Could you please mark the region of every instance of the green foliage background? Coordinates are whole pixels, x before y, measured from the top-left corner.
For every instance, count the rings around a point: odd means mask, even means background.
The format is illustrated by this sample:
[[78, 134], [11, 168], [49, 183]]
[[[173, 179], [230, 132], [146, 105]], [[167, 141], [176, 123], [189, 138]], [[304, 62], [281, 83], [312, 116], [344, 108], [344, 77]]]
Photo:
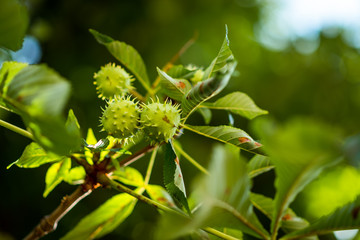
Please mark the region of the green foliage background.
[[[197, 41], [179, 58], [181, 63], [193, 63], [206, 66], [216, 55], [224, 35], [224, 24], [228, 25], [231, 48], [238, 61], [239, 76], [234, 77], [222, 95], [237, 90], [247, 93], [261, 108], [268, 110], [273, 117], [280, 121], [285, 121], [294, 116], [304, 115], [313, 117], [342, 128], [346, 136], [358, 133], [359, 129], [358, 124], [360, 117], [360, 59], [358, 51], [342, 41], [341, 33], [330, 37], [325, 32], [320, 35], [320, 47], [311, 55], [301, 55], [292, 46], [280, 52], [273, 52], [263, 47], [256, 38], [254, 31], [263, 6], [248, 0], [212, 1], [199, 0], [193, 1], [188, 0], [118, 1], [114, 0], [98, 1], [73, 0], [60, 1], [30, 0], [29, 4], [30, 26], [28, 32], [40, 39], [43, 53], [42, 61], [71, 81], [73, 90], [69, 107], [73, 108], [82, 127], [83, 137], [89, 127], [98, 130], [100, 111], [103, 102], [97, 98], [92, 76], [102, 65], [115, 60], [106, 50], [95, 41], [87, 30], [91, 28], [130, 44], [139, 51], [145, 61], [151, 81], [157, 76], [156, 66], [162, 67], [196, 31], [198, 35]], [[15, 239], [23, 238], [38, 222], [43, 216], [51, 212], [57, 205], [65, 193], [71, 193], [73, 187], [63, 183], [45, 199], [42, 197], [46, 167], [28, 170], [18, 168], [4, 169], [12, 162], [18, 158], [29, 141], [23, 137], [0, 127], [1, 140], [0, 181], [2, 185], [2, 196], [0, 200], [0, 239], [1, 232], [9, 234]], [[145, 239], [151, 231], [157, 214], [155, 210], [139, 202], [136, 210], [119, 228], [104, 239]], [[102, 189], [96, 191], [72, 210], [60, 223], [56, 232], [43, 239], [56, 239], [62, 236], [70, 229], [86, 214], [93, 210], [113, 193]], [[191, 153], [193, 157], [206, 166], [209, 160], [208, 146], [212, 145], [212, 141], [188, 132], [182, 137], [183, 148]], [[273, 171], [255, 179], [254, 187], [255, 192], [262, 191], [271, 197], [274, 193], [274, 187], [268, 184], [273, 177]], [[193, 176], [199, 173], [183, 160], [182, 169], [186, 182], [190, 183]], [[211, 125], [221, 125], [227, 117], [226, 113], [215, 111]], [[162, 184], [161, 161], [157, 161], [158, 168], [152, 176], [152, 182]], [[236, 125], [249, 132], [248, 122], [234, 116]], [[21, 119], [14, 115], [8, 115], [6, 120], [21, 126]], [[133, 165], [143, 172], [146, 167], [146, 158]], [[204, 123], [200, 115], [194, 115], [188, 123]], [[192, 149], [193, 144], [201, 144], [196, 150]], [[294, 204], [301, 209], [301, 202]], [[1, 110], [2, 117], [6, 114]]]

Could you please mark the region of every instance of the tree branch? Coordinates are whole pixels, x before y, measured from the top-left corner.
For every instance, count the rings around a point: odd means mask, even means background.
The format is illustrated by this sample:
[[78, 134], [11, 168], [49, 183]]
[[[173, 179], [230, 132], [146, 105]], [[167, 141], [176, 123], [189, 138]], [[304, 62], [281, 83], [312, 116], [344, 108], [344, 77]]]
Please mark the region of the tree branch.
[[85, 183], [77, 188], [72, 194], [63, 198], [59, 206], [49, 215], [45, 216], [35, 228], [23, 239], [27, 240], [34, 240], [38, 239], [55, 230], [59, 221], [80, 201], [87, 196], [92, 192], [93, 188], [90, 184]]

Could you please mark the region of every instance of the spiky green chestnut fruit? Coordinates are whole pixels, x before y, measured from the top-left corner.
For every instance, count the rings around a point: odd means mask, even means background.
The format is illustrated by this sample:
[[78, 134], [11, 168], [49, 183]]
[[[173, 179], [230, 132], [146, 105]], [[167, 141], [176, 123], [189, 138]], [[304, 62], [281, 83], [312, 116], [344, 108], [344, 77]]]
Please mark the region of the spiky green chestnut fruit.
[[141, 115], [141, 122], [143, 130], [148, 139], [153, 144], [160, 142], [167, 141], [172, 138], [176, 133], [179, 126], [181, 117], [180, 115], [180, 111], [177, 106], [175, 106], [168, 102], [162, 103], [157, 102], [153, 102], [144, 106]]
[[94, 74], [94, 79], [95, 79], [94, 83], [100, 98], [105, 99], [112, 99], [116, 96], [123, 96], [127, 93], [133, 88], [131, 84], [134, 79], [132, 78], [130, 74], [126, 72], [123, 68], [114, 64], [109, 63], [101, 68], [98, 72]]
[[125, 140], [129, 139], [134, 136], [139, 126], [138, 126], [140, 115], [140, 110], [136, 103], [128, 97], [129, 98], [115, 98], [108, 103], [108, 105], [103, 112], [101, 119], [101, 124], [104, 130], [110, 135], [116, 138]]

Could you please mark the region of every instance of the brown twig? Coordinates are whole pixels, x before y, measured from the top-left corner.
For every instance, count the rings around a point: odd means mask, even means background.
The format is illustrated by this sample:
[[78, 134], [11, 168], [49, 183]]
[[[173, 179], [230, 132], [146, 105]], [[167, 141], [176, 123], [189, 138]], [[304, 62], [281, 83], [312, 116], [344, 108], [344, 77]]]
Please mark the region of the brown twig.
[[80, 201], [87, 196], [92, 192], [93, 188], [91, 184], [90, 185], [85, 183], [77, 188], [72, 194], [63, 198], [60, 204], [51, 214], [44, 217], [40, 222], [24, 239], [27, 240], [34, 240], [38, 239], [55, 230], [59, 221]]
[[[169, 62], [165, 64], [165, 66], [161, 69], [166, 72], [173, 66], [173, 65], [184, 52], [195, 42], [198, 36], [198, 34], [199, 33], [195, 32], [191, 39], [188, 40], [177, 53], [173, 56]], [[154, 82], [152, 86], [152, 89], [155, 89], [160, 82], [160, 77], [158, 76]]]
[[120, 162], [120, 166], [124, 167], [127, 166], [136, 161], [142, 157], [147, 153], [151, 151], [156, 147], [154, 146], [149, 145], [145, 147], [132, 155], [125, 159]]
[[[60, 204], [51, 214], [44, 217], [40, 222], [23, 240], [35, 240], [40, 238], [55, 230], [59, 221], [80, 201], [91, 193], [95, 189], [101, 185], [101, 181], [96, 177], [99, 175], [105, 174], [105, 172], [110, 172], [116, 169], [112, 169], [105, 171], [107, 165], [110, 161], [105, 160], [97, 164], [96, 160], [94, 165], [90, 165], [85, 159], [76, 157], [74, 155], [70, 157], [79, 164], [83, 166], [87, 174], [86, 180], [84, 184], [80, 186], [70, 195], [63, 198]], [[120, 162], [120, 166], [127, 166], [144, 156], [147, 153], [153, 150], [156, 146], [148, 145], [134, 154], [125, 159]]]

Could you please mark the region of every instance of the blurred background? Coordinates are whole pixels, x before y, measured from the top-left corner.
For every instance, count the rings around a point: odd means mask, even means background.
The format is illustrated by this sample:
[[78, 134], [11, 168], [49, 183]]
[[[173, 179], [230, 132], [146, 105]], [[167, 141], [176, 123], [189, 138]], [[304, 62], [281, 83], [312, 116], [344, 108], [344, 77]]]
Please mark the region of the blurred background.
[[[98, 44], [89, 33], [89, 27], [131, 45], [143, 56], [151, 80], [156, 78], [156, 66], [163, 67], [194, 34], [198, 36], [195, 43], [181, 56], [177, 63], [186, 65], [190, 63], [206, 67], [217, 54], [225, 35], [225, 23], [229, 30], [230, 46], [238, 62], [237, 72], [222, 95], [236, 90], [247, 93], [260, 107], [269, 111], [271, 116], [281, 123], [295, 116], [305, 116], [320, 120], [342, 129], [344, 137], [359, 135], [360, 110], [360, 1], [352, 0], [176, 0], [131, 1], [119, 0], [92, 1], [88, 0], [26, 0], [30, 15], [30, 26], [22, 50], [8, 54], [0, 51], [0, 62], [11, 59], [33, 63], [45, 63], [72, 82], [73, 92], [69, 105], [74, 111], [80, 123], [84, 135], [89, 127], [99, 132], [99, 117], [105, 102], [97, 98], [92, 76], [103, 64], [116, 61], [104, 47]], [[2, 192], [0, 200], [0, 239], [21, 239], [35, 226], [44, 215], [48, 214], [57, 206], [64, 195], [72, 192], [74, 187], [63, 183], [45, 199], [41, 196], [45, 186], [44, 179], [48, 165], [36, 169], [21, 169], [13, 167], [6, 171], [6, 166], [18, 158], [29, 141], [4, 128], [0, 128], [1, 140], [0, 180], [2, 185]], [[300, 215], [315, 219], [350, 200], [360, 193], [360, 174], [356, 167], [346, 166], [328, 170], [322, 179], [309, 186], [293, 205]], [[119, 228], [103, 239], [149, 239], [157, 216], [156, 211], [139, 202], [136, 210]], [[89, 197], [76, 206], [60, 223], [57, 230], [43, 239], [59, 239], [84, 216], [115, 193], [109, 190], [97, 190]], [[181, 137], [182, 148], [206, 167], [210, 155], [208, 149], [214, 142], [187, 132]], [[274, 173], [270, 172], [256, 178], [254, 182], [254, 191], [274, 197], [272, 181]], [[187, 186], [190, 191], [192, 178], [200, 173], [187, 162], [182, 160], [182, 166]], [[228, 120], [226, 113], [214, 111], [211, 125], [227, 124]], [[162, 184], [161, 156], [159, 157], [151, 182]], [[236, 126], [252, 134], [248, 121], [234, 116]], [[1, 117], [22, 127], [21, 121], [17, 116], [0, 111]], [[132, 165], [144, 172], [147, 164], [146, 158]], [[333, 202], [323, 213], [316, 210], [331, 198]], [[191, 122], [203, 125], [201, 115], [193, 115]], [[194, 143], [202, 145], [194, 150]], [[103, 133], [99, 133], [97, 138], [104, 137]]]

